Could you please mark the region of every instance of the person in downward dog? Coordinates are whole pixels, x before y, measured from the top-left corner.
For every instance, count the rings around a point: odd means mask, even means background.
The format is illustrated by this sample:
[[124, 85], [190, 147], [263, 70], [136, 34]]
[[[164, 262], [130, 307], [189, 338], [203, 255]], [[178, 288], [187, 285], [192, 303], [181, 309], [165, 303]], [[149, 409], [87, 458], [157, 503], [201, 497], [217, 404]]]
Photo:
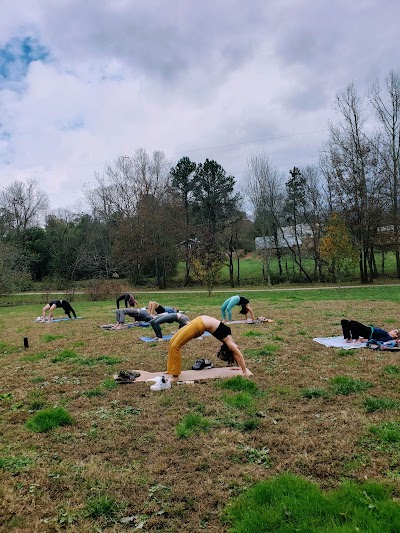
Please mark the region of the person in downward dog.
[[238, 305], [241, 307], [240, 314], [245, 315], [246, 320], [250, 320], [255, 321], [255, 316], [248, 299], [242, 296], [236, 295], [225, 300], [221, 307], [222, 320], [225, 321], [227, 314], [229, 322], [232, 320], [232, 310], [234, 306]]

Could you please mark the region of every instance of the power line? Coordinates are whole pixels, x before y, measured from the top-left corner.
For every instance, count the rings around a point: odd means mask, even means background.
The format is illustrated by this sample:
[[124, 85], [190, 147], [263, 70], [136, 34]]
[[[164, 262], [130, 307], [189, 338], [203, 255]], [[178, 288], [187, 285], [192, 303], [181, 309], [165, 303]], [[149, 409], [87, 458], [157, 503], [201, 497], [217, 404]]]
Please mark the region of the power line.
[[266, 142], [294, 137], [319, 133], [324, 133], [329, 131], [327, 128], [322, 130], [316, 130], [308, 132], [304, 132], [287, 135], [280, 136], [263, 139], [233, 143], [228, 143], [230, 144], [212, 146], [199, 148], [187, 149], [180, 150], [179, 152], [174, 152], [177, 153], [190, 152], [194, 152], [206, 150], [218, 149], [244, 145], [249, 144], [253, 144]]

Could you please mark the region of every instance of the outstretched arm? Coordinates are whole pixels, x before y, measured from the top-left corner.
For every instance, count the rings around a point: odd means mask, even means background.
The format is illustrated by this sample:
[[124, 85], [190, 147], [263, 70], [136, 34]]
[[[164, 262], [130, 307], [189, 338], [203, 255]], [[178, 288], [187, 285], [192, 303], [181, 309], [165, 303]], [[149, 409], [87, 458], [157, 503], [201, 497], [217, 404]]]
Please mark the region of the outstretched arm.
[[248, 313], [249, 315], [250, 313], [251, 318], [254, 322], [255, 318], [255, 316], [253, 311], [250, 305], [248, 303], [246, 306], [246, 312], [247, 310], [246, 317]]
[[223, 341], [233, 353], [235, 358], [235, 360], [240, 367], [244, 376], [247, 376], [247, 373], [245, 361], [243, 356], [239, 348], [233, 340], [231, 336], [227, 336], [229, 337], [224, 338]]

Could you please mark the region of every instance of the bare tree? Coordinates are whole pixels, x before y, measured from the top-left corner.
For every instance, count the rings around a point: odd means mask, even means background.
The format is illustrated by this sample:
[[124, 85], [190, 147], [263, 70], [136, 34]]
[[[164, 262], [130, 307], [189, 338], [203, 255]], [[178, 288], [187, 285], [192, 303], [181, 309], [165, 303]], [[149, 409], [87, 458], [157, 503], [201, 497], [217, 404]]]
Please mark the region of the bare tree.
[[40, 189], [35, 180], [28, 180], [27, 182], [15, 181], [0, 192], [0, 208], [1, 216], [4, 225], [8, 225], [9, 229], [14, 229], [18, 231], [24, 230], [40, 223], [41, 219], [44, 215], [49, 205], [48, 195]]
[[112, 163], [106, 163], [103, 173], [95, 175], [97, 187], [86, 190], [86, 196], [93, 213], [102, 220], [107, 220], [115, 214], [123, 217], [132, 216], [137, 213], [138, 204], [142, 195], [153, 195], [157, 197], [162, 195], [168, 181], [170, 164], [163, 153], [155, 150], [151, 158], [144, 149], [138, 149], [132, 157], [126, 156], [120, 156]]
[[361, 282], [371, 281], [378, 274], [374, 264], [374, 238], [383, 215], [387, 196], [386, 183], [381, 171], [381, 162], [375, 139], [368, 138], [365, 132], [365, 124], [366, 118], [362, 101], [352, 83], [345, 90], [337, 95], [336, 108], [341, 118], [340, 122], [336, 125], [330, 124], [330, 136], [327, 144], [322, 168], [325, 174], [329, 191], [330, 205], [332, 209], [342, 213], [352, 234], [359, 251], [359, 265]]
[[[284, 181], [282, 176], [272, 164], [266, 152], [251, 156], [247, 164], [246, 181], [245, 192], [252, 206], [256, 224], [261, 232], [265, 242], [267, 237], [271, 236], [277, 253], [279, 269], [279, 274], [282, 275], [281, 250], [279, 236], [280, 225], [279, 221], [283, 208], [284, 189], [283, 184]], [[272, 250], [271, 246], [264, 249], [264, 262], [265, 266], [267, 282], [271, 285], [270, 265]]]
[[322, 266], [320, 252], [320, 243], [324, 228], [328, 215], [327, 204], [323, 188], [322, 177], [317, 167], [313, 166], [308, 166], [301, 170], [304, 181], [304, 192], [303, 215], [305, 221], [311, 229], [312, 235], [312, 241], [310, 246], [312, 255], [314, 259], [314, 278], [323, 279]]
[[[157, 209], [161, 209], [161, 202], [167, 190], [170, 164], [161, 151], [155, 151], [150, 157], [144, 149], [138, 149], [132, 157], [126, 156], [120, 156], [112, 163], [107, 163], [102, 174], [96, 175], [97, 187], [91, 190], [87, 190], [86, 194], [94, 216], [106, 224], [106, 228], [113, 243], [114, 264], [127, 273], [133, 282], [137, 281], [148, 259], [149, 241], [148, 236], [149, 228], [157, 213]], [[165, 231], [168, 229], [161, 223]]]
[[400, 76], [396, 73], [391, 71], [385, 81], [385, 92], [381, 87], [379, 81], [374, 84], [369, 92], [369, 99], [375, 111], [382, 128], [382, 147], [379, 153], [382, 155], [386, 169], [389, 182], [390, 191], [391, 215], [393, 228], [396, 259], [397, 277], [400, 278], [400, 253], [398, 248], [400, 228], [399, 219], [399, 190], [400, 168]]

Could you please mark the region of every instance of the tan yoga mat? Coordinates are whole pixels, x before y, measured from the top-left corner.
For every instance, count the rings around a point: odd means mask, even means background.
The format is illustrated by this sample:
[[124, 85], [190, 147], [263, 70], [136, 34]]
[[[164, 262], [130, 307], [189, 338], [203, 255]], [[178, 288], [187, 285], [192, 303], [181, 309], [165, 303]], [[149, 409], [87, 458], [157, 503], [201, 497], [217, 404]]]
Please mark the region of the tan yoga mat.
[[[243, 375], [241, 369], [238, 367], [216, 367], [218, 368], [213, 368], [198, 370], [183, 370], [177, 378], [171, 376], [162, 371], [158, 372], [150, 372], [143, 370], [135, 370], [141, 374], [133, 382], [144, 382], [158, 376], [167, 375], [172, 382], [177, 381], [192, 381], [221, 378], [230, 378], [239, 375]], [[247, 368], [247, 376], [249, 377], [254, 374]], [[114, 377], [115, 380], [119, 375], [115, 374]]]

